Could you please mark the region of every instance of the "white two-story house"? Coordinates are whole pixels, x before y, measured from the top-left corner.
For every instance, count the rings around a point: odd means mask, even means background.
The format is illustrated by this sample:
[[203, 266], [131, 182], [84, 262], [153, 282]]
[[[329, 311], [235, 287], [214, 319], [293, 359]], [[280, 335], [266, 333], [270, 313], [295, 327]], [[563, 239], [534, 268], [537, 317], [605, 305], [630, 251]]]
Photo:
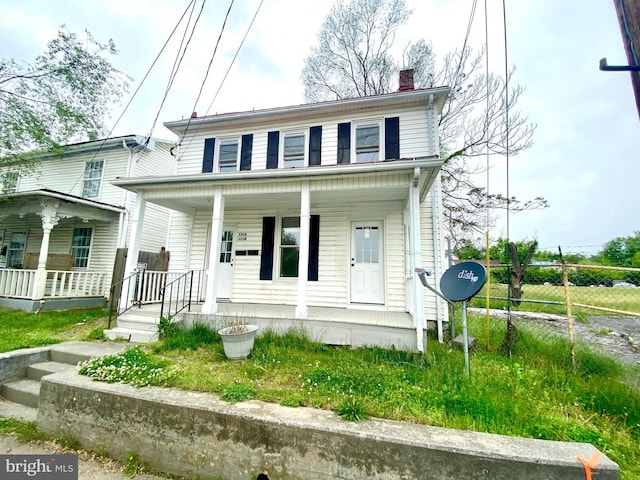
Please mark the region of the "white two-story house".
[[[438, 118], [449, 91], [446, 87], [415, 90], [411, 88], [392, 94], [200, 117], [164, 123], [179, 136], [176, 175], [133, 176], [117, 178], [113, 183], [138, 195], [133, 219], [144, 219], [154, 204], [172, 209], [167, 247], [171, 252], [169, 270], [181, 272], [203, 272], [203, 277], [190, 275], [181, 290], [189, 292], [190, 318], [221, 320], [229, 316], [273, 327], [303, 326], [315, 337], [334, 344], [377, 345], [423, 350], [428, 321], [438, 326], [440, 334], [447, 308], [430, 290], [425, 290], [416, 274], [416, 268], [427, 268], [438, 279], [444, 264], [439, 173], [443, 160], [439, 155]], [[134, 249], [141, 232], [133, 229], [130, 244]], [[124, 327], [121, 336], [131, 335]]]
[[[175, 170], [175, 158], [170, 155], [170, 148], [176, 143], [131, 135], [66, 145], [59, 152], [36, 154], [36, 167], [22, 176], [14, 166], [6, 165], [0, 171], [4, 188], [0, 200], [0, 306], [29, 310], [104, 305], [109, 292], [117, 249], [127, 247], [131, 210], [135, 202], [135, 194], [112, 185], [108, 180], [124, 175], [172, 174]], [[139, 250], [157, 252], [166, 246], [169, 211], [157, 206], [150, 206], [145, 227], [141, 231]]]

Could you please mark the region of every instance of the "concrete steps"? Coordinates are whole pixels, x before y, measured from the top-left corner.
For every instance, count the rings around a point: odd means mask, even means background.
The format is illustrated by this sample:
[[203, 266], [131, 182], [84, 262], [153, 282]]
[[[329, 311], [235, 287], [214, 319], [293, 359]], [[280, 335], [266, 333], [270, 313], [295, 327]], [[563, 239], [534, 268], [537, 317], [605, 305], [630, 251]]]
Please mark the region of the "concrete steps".
[[154, 310], [138, 309], [134, 308], [120, 315], [117, 320], [117, 326], [112, 329], [103, 330], [104, 335], [111, 340], [124, 339], [136, 343], [146, 343], [158, 340], [158, 332], [159, 314]]
[[43, 353], [43, 348], [18, 350], [7, 354], [3, 354], [0, 360], [0, 374], [4, 374], [6, 378], [0, 378], [0, 416], [30, 421], [36, 421], [40, 392], [40, 380], [47, 375], [73, 370], [77, 368], [78, 363], [97, 357], [118, 352], [125, 349], [126, 345], [83, 342], [68, 342], [48, 347]]

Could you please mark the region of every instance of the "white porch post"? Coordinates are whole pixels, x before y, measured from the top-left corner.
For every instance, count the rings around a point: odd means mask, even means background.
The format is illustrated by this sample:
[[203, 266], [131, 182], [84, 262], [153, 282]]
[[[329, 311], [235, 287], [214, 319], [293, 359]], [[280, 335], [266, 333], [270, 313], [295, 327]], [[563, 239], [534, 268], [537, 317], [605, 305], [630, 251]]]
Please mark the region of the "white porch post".
[[209, 258], [209, 265], [207, 273], [206, 289], [205, 294], [205, 302], [202, 307], [202, 313], [209, 314], [215, 314], [217, 311], [217, 305], [216, 300], [218, 288], [219, 274], [219, 264], [220, 248], [224, 218], [224, 204], [225, 200], [221, 189], [216, 189], [214, 196], [214, 200], [211, 230]]
[[59, 207], [59, 202], [42, 202], [42, 211], [37, 214], [41, 217], [43, 234], [38, 261], [37, 270], [35, 274], [33, 296], [34, 299], [40, 299], [45, 296], [47, 274], [46, 265], [48, 254], [51, 230], [58, 224], [60, 217], [56, 214]]
[[310, 219], [310, 189], [309, 182], [302, 182], [301, 194], [300, 217], [300, 241], [299, 252], [297, 302], [295, 314], [297, 318], [306, 318], [308, 313], [307, 304], [308, 268], [309, 258]]
[[[127, 255], [125, 265], [125, 271], [124, 276], [125, 278], [135, 273], [137, 265], [143, 224], [146, 205], [146, 201], [143, 197], [142, 192], [138, 192], [131, 218], [131, 227]], [[135, 288], [122, 288], [120, 301], [120, 305], [124, 306], [128, 306], [133, 299], [135, 294]]]
[[420, 170], [417, 166], [414, 171], [413, 183], [410, 187], [409, 194], [409, 205], [411, 225], [411, 244], [412, 248], [411, 261], [411, 268], [413, 295], [413, 311], [414, 325], [416, 329], [417, 348], [420, 352], [424, 352], [427, 348], [424, 344], [424, 331], [426, 324], [423, 301], [423, 288], [417, 276], [416, 269], [422, 266], [421, 249], [421, 241], [420, 202], [419, 185]]

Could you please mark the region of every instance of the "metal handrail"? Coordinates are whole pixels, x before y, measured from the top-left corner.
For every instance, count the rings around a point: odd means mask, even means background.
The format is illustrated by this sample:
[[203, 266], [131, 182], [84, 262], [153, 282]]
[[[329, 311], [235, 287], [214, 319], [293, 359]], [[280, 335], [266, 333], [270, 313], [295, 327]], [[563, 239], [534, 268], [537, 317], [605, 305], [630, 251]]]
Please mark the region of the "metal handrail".
[[[188, 312], [191, 311], [193, 286], [195, 270], [190, 270], [167, 284], [161, 289], [161, 307], [160, 318], [165, 318], [165, 312], [168, 317], [174, 316], [186, 308]], [[197, 293], [199, 294], [201, 285], [200, 276], [201, 271], [198, 269], [198, 284]], [[172, 310], [172, 305], [175, 297], [175, 310]], [[164, 306], [168, 301], [168, 306]], [[189, 283], [187, 287], [187, 279]], [[183, 287], [181, 294], [181, 286]], [[168, 291], [168, 300], [167, 298]]]
[[[111, 298], [109, 312], [108, 328], [110, 329], [114, 311], [114, 302], [118, 288], [124, 286], [124, 283], [127, 282], [127, 294], [125, 298], [130, 299], [131, 283], [131, 279], [135, 277], [134, 295], [142, 291], [142, 286], [139, 281], [139, 276], [145, 272], [141, 270], [139, 270], [127, 277], [111, 286], [110, 293]], [[118, 307], [115, 313], [115, 318], [124, 313], [135, 306], [140, 307], [142, 302], [141, 299], [134, 296], [134, 301], [129, 305], [125, 305], [125, 308], [121, 310], [122, 306], [120, 300], [122, 297], [122, 291], [121, 289], [118, 295]], [[144, 275], [142, 277], [144, 280]]]

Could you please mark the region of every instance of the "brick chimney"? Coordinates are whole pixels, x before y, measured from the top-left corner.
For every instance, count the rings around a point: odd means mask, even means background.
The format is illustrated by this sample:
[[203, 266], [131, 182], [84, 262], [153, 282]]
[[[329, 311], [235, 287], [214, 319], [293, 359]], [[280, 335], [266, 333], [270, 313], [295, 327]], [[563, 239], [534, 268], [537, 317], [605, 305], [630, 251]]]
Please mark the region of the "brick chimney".
[[399, 92], [402, 92], [414, 90], [414, 69], [406, 69], [399, 72]]

